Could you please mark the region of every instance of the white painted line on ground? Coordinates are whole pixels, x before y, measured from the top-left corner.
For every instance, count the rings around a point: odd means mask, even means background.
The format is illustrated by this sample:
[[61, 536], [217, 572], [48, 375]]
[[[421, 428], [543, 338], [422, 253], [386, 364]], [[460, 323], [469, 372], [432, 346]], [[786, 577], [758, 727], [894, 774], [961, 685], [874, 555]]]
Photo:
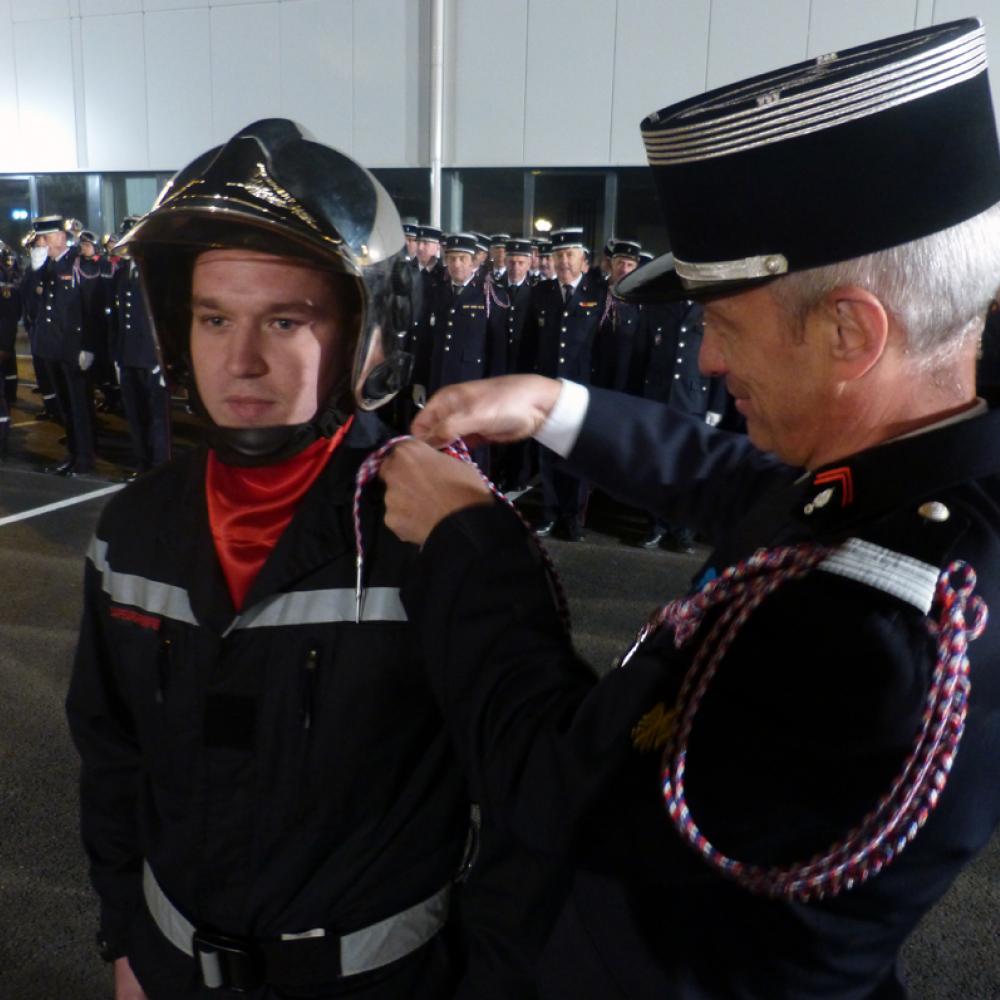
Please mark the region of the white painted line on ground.
[[69, 498], [16, 514], [0, 518], [0, 527], [64, 508], [93, 499], [108, 495], [123, 489], [125, 484], [117, 484], [81, 495]]

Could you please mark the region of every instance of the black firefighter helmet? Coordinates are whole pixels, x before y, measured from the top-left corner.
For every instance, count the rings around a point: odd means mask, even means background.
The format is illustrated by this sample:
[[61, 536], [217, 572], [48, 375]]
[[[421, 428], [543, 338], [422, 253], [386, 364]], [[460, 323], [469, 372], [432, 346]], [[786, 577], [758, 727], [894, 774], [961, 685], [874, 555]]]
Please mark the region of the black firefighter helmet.
[[226, 143], [201, 155], [171, 178], [148, 213], [140, 218], [115, 247], [115, 252], [137, 260], [163, 362], [196, 394], [189, 356], [191, 278], [195, 257], [209, 249], [240, 248], [307, 261], [314, 266], [355, 279], [359, 302], [359, 326], [351, 373], [336, 385], [315, 416], [307, 424], [264, 428], [228, 428], [215, 425], [198, 401], [198, 412], [211, 425], [213, 446], [232, 464], [268, 464], [294, 455], [321, 436], [330, 436], [356, 407], [372, 411], [387, 402], [408, 382], [413, 358], [397, 348], [397, 332], [407, 330], [410, 320], [412, 276], [405, 264], [405, 240], [396, 207], [377, 179], [349, 157], [308, 137], [303, 128], [286, 119], [265, 119], [244, 127]]

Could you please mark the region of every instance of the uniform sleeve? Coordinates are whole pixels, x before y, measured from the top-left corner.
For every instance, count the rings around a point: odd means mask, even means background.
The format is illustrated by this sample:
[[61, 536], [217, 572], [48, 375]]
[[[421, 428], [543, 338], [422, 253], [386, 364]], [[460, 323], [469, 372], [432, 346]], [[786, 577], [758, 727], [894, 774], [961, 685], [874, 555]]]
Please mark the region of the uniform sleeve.
[[137, 826], [137, 799], [140, 769], [140, 754], [130, 714], [118, 688], [107, 633], [100, 573], [89, 558], [85, 569], [84, 611], [67, 701], [67, 713], [71, 734], [81, 758], [81, 835], [88, 858], [91, 880], [101, 902], [100, 935], [107, 948], [106, 958], [127, 954], [129, 946], [129, 926], [134, 912], [141, 903], [141, 858]]
[[796, 471], [755, 448], [746, 436], [712, 429], [701, 417], [685, 414], [656, 402], [593, 388], [583, 425], [567, 463], [573, 472], [620, 500], [644, 509], [668, 522], [688, 525], [716, 544], [756, 502], [775, 487], [789, 483]]
[[444, 520], [430, 536], [419, 558], [416, 578], [403, 594], [407, 613], [417, 624], [431, 683], [472, 786], [484, 792], [484, 812], [503, 816], [514, 834], [529, 847], [545, 853], [564, 853], [571, 847], [581, 820], [622, 765], [631, 749], [630, 730], [651, 702], [659, 671], [642, 668], [617, 671], [596, 687], [594, 674], [577, 656], [561, 624], [537, 548], [513, 513], [499, 505], [464, 510]]

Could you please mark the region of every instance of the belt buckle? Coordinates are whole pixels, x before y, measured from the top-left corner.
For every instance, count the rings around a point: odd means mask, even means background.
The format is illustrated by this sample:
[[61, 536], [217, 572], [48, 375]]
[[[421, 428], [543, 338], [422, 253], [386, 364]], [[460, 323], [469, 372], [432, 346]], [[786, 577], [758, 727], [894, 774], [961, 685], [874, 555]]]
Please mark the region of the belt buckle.
[[258, 948], [251, 941], [199, 930], [192, 936], [192, 949], [205, 987], [212, 989], [226, 989], [236, 992], [247, 992], [264, 985], [263, 958]]

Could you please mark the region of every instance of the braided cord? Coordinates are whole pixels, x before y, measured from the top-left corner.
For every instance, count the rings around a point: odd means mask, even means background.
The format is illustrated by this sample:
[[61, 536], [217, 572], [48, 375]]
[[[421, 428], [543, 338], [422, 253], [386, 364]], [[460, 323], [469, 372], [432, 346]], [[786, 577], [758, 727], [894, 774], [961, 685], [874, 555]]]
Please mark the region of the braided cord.
[[933, 606], [939, 610], [937, 619], [927, 619], [927, 627], [935, 640], [937, 655], [926, 703], [915, 740], [899, 774], [873, 809], [839, 841], [807, 861], [784, 866], [757, 866], [726, 856], [711, 843], [698, 826], [687, 805], [685, 779], [688, 744], [695, 717], [710, 683], [737, 634], [760, 603], [782, 583], [805, 575], [830, 553], [826, 548], [806, 545], [759, 551], [726, 571], [690, 597], [673, 601], [657, 612], [641, 632], [633, 649], [664, 625], [674, 628], [673, 642], [679, 648], [691, 639], [711, 607], [723, 609], [701, 645], [683, 681], [676, 703], [678, 723], [663, 754], [662, 789], [668, 813], [679, 833], [712, 867], [754, 893], [802, 901], [831, 897], [860, 884], [886, 867], [912, 841], [936, 806], [947, 781], [964, 728], [970, 687], [968, 642], [981, 634], [987, 619], [986, 603], [972, 593], [977, 579], [974, 570], [962, 561], [952, 562], [939, 576]]
[[[473, 466], [490, 492], [504, 503], [517, 517], [537, 547], [561, 622], [566, 632], [570, 632], [570, 616], [568, 602], [558, 573], [550, 555], [540, 539], [514, 504], [482, 471], [473, 460], [463, 439], [457, 439], [441, 450], [456, 459]], [[386, 442], [364, 460], [357, 473], [353, 503], [353, 516], [356, 550], [356, 620], [361, 621], [364, 591], [363, 584], [364, 550], [361, 517], [361, 500], [364, 489], [377, 475], [383, 461], [397, 444], [413, 439], [411, 435], [399, 435]]]

